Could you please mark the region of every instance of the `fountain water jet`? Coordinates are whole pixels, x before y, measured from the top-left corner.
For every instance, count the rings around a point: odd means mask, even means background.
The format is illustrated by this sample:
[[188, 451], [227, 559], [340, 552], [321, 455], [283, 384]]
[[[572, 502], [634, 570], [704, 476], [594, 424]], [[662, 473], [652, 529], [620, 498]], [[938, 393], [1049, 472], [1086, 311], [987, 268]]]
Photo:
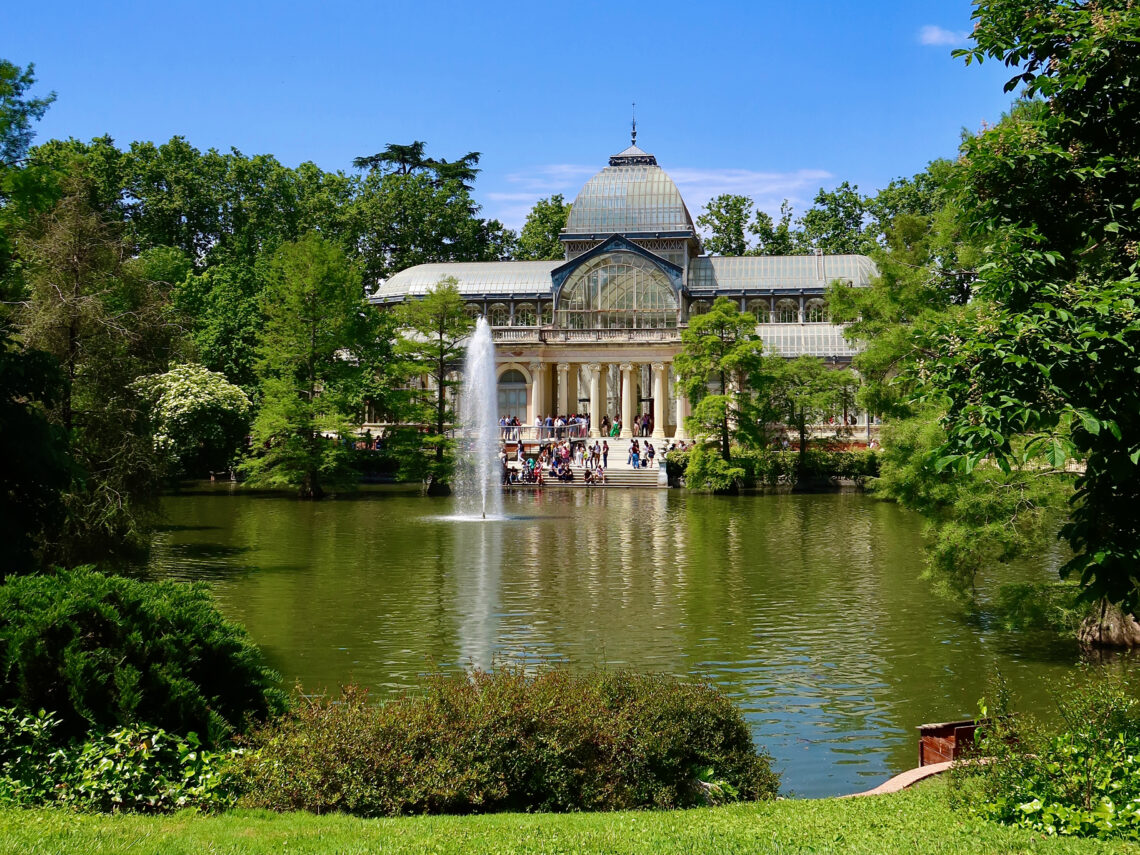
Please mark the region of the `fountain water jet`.
[[500, 440], [497, 410], [498, 399], [494, 344], [490, 327], [485, 318], [480, 318], [467, 348], [460, 416], [462, 431], [461, 448], [464, 456], [460, 463], [456, 487], [456, 496], [460, 516], [468, 518], [503, 519], [500, 464], [498, 456]]

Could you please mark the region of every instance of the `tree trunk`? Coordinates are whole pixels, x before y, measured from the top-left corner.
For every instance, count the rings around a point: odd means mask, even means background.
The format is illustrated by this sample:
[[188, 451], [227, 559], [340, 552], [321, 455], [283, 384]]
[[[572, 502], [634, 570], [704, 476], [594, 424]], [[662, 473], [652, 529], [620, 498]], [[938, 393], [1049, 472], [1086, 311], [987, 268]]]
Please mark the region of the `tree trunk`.
[[1083, 620], [1078, 632], [1078, 640], [1083, 646], [1098, 647], [1132, 648], [1140, 647], [1140, 625], [1134, 616], [1125, 614], [1116, 606], [1102, 599]]

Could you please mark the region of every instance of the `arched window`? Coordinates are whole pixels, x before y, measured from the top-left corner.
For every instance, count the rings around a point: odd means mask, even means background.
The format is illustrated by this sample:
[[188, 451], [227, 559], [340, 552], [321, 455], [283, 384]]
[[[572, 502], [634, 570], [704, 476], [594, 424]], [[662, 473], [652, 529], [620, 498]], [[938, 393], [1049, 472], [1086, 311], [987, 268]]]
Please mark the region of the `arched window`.
[[541, 303], [541, 309], [540, 324], [546, 326], [553, 325], [553, 304], [549, 301], [545, 302]]
[[649, 260], [630, 252], [614, 252], [592, 259], [576, 269], [559, 292], [559, 325], [569, 328], [642, 328], [671, 327], [676, 325], [678, 304], [672, 285], [665, 273]]
[[534, 304], [529, 303], [520, 303], [515, 306], [514, 317], [514, 326], [531, 327], [536, 326], [536, 316]]
[[805, 322], [816, 323], [826, 322], [830, 319], [825, 300], [817, 298], [806, 301], [805, 308]]
[[747, 301], [747, 312], [753, 315], [756, 319], [758, 323], [769, 323], [769, 302], [766, 300], [755, 299]]
[[498, 379], [498, 405], [500, 417], [518, 416], [521, 422], [526, 420], [527, 390], [528, 385], [524, 375], [516, 369], [508, 369]]
[[799, 323], [799, 306], [798, 301], [790, 299], [781, 299], [776, 304], [773, 321], [779, 323]]
[[509, 308], [506, 304], [500, 303], [495, 303], [490, 305], [487, 318], [490, 325], [494, 327], [503, 326], [508, 326], [510, 321], [510, 313]]
[[710, 304], [706, 301], [702, 300], [698, 300], [691, 303], [689, 309], [689, 315], [692, 316], [702, 315], [708, 312], [710, 308]]
[[466, 316], [474, 320], [479, 318], [483, 313], [483, 309], [480, 304], [472, 303], [468, 303], [464, 305], [464, 312]]

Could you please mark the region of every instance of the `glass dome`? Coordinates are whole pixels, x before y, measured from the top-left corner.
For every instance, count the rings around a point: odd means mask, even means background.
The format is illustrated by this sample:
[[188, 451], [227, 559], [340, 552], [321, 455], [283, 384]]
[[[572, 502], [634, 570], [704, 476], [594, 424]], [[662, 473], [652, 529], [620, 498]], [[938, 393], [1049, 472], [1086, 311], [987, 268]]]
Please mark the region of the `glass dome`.
[[632, 146], [620, 154], [612, 157], [608, 166], [588, 181], [573, 202], [564, 234], [631, 234], [635, 233], [694, 232], [693, 221], [674, 182], [657, 164], [654, 157]]

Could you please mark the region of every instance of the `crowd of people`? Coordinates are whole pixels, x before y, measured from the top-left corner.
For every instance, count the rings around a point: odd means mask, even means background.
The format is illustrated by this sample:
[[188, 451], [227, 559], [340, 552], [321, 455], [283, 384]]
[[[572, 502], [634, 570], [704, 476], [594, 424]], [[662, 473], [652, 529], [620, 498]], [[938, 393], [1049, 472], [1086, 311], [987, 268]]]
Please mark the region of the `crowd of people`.
[[[589, 419], [584, 414], [536, 419], [538, 451], [527, 452], [522, 432], [518, 417], [504, 416], [499, 422], [502, 441], [499, 454], [503, 484], [544, 484], [548, 481], [575, 482], [579, 472], [582, 482], [588, 485], [604, 485], [609, 467], [610, 446], [607, 439], [619, 436], [621, 429], [620, 419], [611, 423], [608, 417], [603, 417], [601, 424], [603, 438], [586, 439], [589, 431]], [[655, 465], [659, 451], [647, 438], [652, 432], [652, 418], [646, 414], [635, 422], [639, 438], [631, 441], [627, 454], [626, 466], [635, 469], [651, 468]], [[660, 453], [676, 450], [687, 451], [691, 446], [682, 440], [662, 443]]]

